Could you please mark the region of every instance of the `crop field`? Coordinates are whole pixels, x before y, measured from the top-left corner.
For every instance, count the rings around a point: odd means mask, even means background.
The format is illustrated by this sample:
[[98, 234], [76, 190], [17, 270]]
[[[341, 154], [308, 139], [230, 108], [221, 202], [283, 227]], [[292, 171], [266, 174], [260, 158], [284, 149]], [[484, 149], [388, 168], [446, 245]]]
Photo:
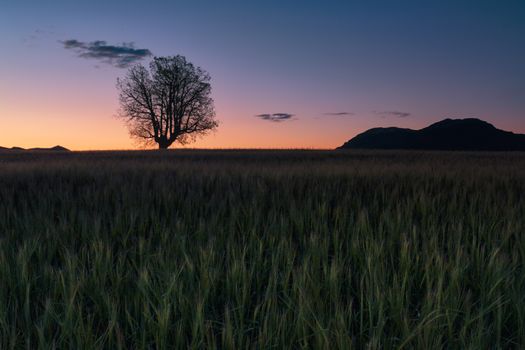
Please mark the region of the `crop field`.
[[391, 349], [486, 349], [525, 348], [525, 153], [479, 153], [327, 151], [214, 151], [180, 150], [125, 152], [0, 152], [0, 349]]

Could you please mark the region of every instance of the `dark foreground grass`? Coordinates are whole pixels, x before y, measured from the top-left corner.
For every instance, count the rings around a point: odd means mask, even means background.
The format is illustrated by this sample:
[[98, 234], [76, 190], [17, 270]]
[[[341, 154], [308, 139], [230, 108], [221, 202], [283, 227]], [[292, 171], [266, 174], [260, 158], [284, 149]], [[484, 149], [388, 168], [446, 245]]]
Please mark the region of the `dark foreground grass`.
[[0, 153], [0, 349], [85, 349], [98, 348], [117, 349], [220, 348], [224, 349], [315, 348], [323, 349], [436, 348], [523, 348], [525, 344], [525, 154], [278, 151], [180, 151], [170, 152], [74, 153], [70, 154]]

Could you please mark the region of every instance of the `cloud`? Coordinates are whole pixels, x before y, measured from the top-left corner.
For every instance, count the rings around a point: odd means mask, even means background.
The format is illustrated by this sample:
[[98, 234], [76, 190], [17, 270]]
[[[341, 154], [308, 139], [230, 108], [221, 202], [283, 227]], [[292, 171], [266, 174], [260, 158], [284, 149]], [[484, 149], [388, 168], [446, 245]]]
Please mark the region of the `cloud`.
[[356, 114], [352, 112], [326, 112], [328, 113], [324, 113], [324, 115], [331, 116], [353, 116]]
[[119, 68], [126, 68], [132, 64], [152, 55], [151, 51], [147, 49], [136, 49], [133, 43], [122, 43], [120, 46], [116, 45], [108, 45], [106, 41], [83, 42], [73, 39], [61, 41], [65, 49], [76, 51], [79, 57], [90, 59], [95, 59]]
[[284, 121], [289, 120], [294, 116], [293, 114], [285, 113], [276, 113], [272, 114], [262, 114], [256, 115], [256, 117], [265, 120], [273, 122], [280, 122]]
[[408, 112], [394, 111], [374, 111], [375, 114], [380, 116], [384, 118], [385, 117], [390, 117], [405, 118], [411, 116], [412, 114]]

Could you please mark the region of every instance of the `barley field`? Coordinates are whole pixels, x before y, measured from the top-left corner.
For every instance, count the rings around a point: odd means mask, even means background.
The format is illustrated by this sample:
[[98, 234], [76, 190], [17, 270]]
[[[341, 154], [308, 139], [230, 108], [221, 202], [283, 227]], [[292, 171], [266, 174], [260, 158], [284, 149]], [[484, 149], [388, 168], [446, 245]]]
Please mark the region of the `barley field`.
[[327, 151], [176, 150], [172, 151], [39, 153], [9, 151], [0, 154], [0, 349], [442, 349], [503, 349], [525, 347], [525, 153], [478, 153]]

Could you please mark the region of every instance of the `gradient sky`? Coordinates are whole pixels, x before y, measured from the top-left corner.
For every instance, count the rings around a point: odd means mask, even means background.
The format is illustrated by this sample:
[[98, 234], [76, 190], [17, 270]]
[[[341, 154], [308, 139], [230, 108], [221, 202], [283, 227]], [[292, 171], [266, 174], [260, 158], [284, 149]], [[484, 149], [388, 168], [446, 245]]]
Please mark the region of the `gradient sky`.
[[[181, 54], [211, 74], [213, 95], [220, 126], [216, 132], [189, 146], [203, 148], [333, 148], [366, 129], [378, 126], [422, 127], [447, 117], [479, 117], [502, 129], [525, 133], [525, 0], [353, 1], [266, 0], [262, 1], [141, 1], [1, 0], [0, 13], [0, 146], [45, 147], [59, 144], [74, 150], [136, 148], [123, 122], [115, 117], [118, 110], [118, 93], [115, 87], [117, 77], [124, 75], [126, 70], [99, 60], [82, 58], [74, 51], [64, 48], [63, 40], [74, 40], [86, 43], [102, 40], [115, 47], [132, 41], [137, 49], [147, 49], [157, 56]], [[289, 113], [294, 117], [279, 123], [261, 119], [256, 114]]]

